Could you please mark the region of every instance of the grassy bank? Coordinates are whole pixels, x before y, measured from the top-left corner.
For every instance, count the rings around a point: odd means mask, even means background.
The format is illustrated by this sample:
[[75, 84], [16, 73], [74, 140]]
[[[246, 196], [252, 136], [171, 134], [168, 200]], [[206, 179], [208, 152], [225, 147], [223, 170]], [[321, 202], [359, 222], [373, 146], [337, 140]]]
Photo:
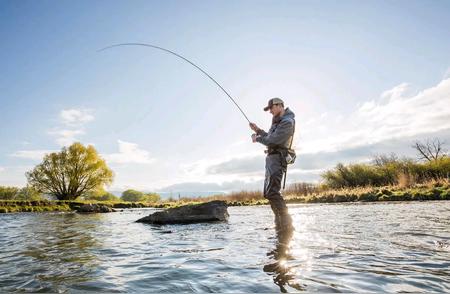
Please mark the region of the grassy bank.
[[326, 203], [349, 202], [356, 202], [397, 201], [414, 201], [437, 200], [450, 200], [450, 187], [448, 183], [436, 183], [432, 184], [427, 184], [417, 185], [410, 187], [391, 186], [379, 187], [370, 187], [346, 188], [313, 193], [309, 195], [290, 195], [286, 197], [288, 203]]
[[55, 201], [20, 201], [6, 200], [2, 200], [0, 203], [0, 213], [24, 212], [43, 212], [56, 211], [54, 212], [61, 211], [70, 211], [72, 210], [67, 203], [62, 203]]
[[38, 200], [31, 201], [11, 200], [0, 200], [0, 213], [25, 212], [67, 212], [74, 211], [78, 207], [84, 204], [90, 204], [97, 203], [106, 205], [112, 208], [120, 209], [123, 208], [135, 208], [152, 207], [150, 203], [130, 202], [118, 202], [96, 201], [60, 201]]
[[[328, 203], [351, 202], [366, 202], [389, 201], [415, 201], [438, 200], [450, 200], [450, 186], [449, 182], [445, 180], [439, 181], [431, 181], [424, 184], [418, 184], [408, 187], [389, 185], [391, 186], [377, 187], [370, 186], [353, 188], [331, 189], [322, 190], [320, 189], [311, 190], [304, 194], [297, 193], [287, 190], [284, 197], [288, 203]], [[203, 198], [183, 198], [179, 201], [167, 202], [160, 203], [155, 207], [165, 208], [216, 200], [221, 200], [226, 201], [229, 206], [240, 206], [263, 205], [269, 204], [268, 200], [264, 198], [261, 192], [253, 191], [254, 192], [244, 191], [232, 193], [229, 195], [220, 195]]]
[[[446, 180], [441, 181], [431, 181], [424, 184], [418, 184], [408, 187], [398, 186], [373, 187], [369, 186], [363, 187], [320, 190], [321, 189], [311, 190], [304, 194], [300, 194], [287, 190], [284, 197], [288, 203], [329, 203], [352, 202], [402, 201], [450, 200], [450, 183]], [[100, 203], [117, 209], [128, 208], [141, 208], [145, 207], [164, 208], [178, 207], [184, 205], [201, 203], [216, 200], [221, 200], [226, 201], [229, 206], [242, 206], [265, 205], [269, 204], [268, 200], [264, 198], [261, 192], [257, 191], [242, 191], [232, 193], [229, 195], [219, 195], [200, 198], [181, 198], [180, 201], [168, 201], [155, 203], [135, 202], [119, 202], [97, 201], [88, 200], [82, 201], [52, 201], [42, 200], [32, 201], [0, 200], [0, 213], [25, 212], [73, 211], [80, 205], [91, 203]]]

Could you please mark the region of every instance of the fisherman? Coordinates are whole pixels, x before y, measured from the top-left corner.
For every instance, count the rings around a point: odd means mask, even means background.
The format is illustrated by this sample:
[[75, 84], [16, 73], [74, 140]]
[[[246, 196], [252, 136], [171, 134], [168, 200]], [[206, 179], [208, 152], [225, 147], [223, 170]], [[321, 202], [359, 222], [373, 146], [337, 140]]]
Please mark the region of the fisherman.
[[266, 132], [253, 123], [250, 123], [250, 128], [256, 133], [252, 135], [252, 141], [260, 143], [267, 146], [267, 154], [265, 168], [264, 197], [269, 200], [272, 209], [275, 216], [275, 226], [277, 232], [293, 231], [292, 221], [287, 208], [286, 203], [280, 192], [282, 183], [283, 176], [286, 172], [287, 166], [286, 157], [288, 151], [291, 147], [295, 129], [295, 114], [288, 108], [284, 108], [284, 103], [282, 99], [278, 98], [273, 98], [268, 101], [268, 105], [263, 110], [268, 111], [273, 115], [271, 128]]

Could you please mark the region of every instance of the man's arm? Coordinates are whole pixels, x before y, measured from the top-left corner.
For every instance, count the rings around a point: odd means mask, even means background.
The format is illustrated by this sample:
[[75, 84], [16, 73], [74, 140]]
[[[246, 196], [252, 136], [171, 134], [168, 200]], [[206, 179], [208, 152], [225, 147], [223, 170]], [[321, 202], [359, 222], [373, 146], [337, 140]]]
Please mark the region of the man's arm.
[[256, 132], [257, 135], [262, 136], [266, 136], [267, 134], [267, 132], [263, 131], [265, 130], [259, 128], [256, 124], [252, 123], [249, 124], [251, 129]]
[[264, 137], [268, 135], [267, 132], [266, 132], [262, 129], [258, 129], [256, 132], [257, 135], [260, 136]]
[[280, 145], [289, 139], [293, 132], [294, 124], [295, 123], [291, 120], [282, 120], [277, 127], [274, 132], [269, 135], [265, 132], [264, 131], [256, 138], [256, 142], [258, 142], [264, 145], [269, 146], [273, 146]]

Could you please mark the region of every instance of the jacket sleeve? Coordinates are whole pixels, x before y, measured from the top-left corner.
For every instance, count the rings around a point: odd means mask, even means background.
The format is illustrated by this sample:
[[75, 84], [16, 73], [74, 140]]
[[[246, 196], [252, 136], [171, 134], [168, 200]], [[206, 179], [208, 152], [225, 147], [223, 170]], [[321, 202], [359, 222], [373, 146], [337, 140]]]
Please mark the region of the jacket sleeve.
[[270, 147], [271, 146], [277, 146], [281, 145], [289, 139], [293, 132], [293, 124], [294, 124], [292, 120], [282, 120], [276, 128], [274, 132], [270, 134], [270, 135], [264, 132], [263, 134], [259, 135], [256, 139], [256, 141], [262, 144]]
[[267, 132], [266, 132], [262, 129], [260, 129], [256, 132], [258, 136], [267, 136]]

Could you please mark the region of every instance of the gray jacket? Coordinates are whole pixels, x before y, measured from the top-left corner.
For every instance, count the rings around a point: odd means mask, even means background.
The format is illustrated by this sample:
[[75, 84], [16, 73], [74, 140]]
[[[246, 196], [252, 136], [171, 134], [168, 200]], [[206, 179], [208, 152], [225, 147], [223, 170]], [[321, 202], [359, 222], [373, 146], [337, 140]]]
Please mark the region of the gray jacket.
[[294, 133], [295, 115], [289, 108], [286, 108], [283, 116], [273, 118], [271, 127], [267, 133], [261, 129], [257, 132], [257, 136], [256, 141], [271, 148], [289, 148], [291, 143], [292, 138]]

